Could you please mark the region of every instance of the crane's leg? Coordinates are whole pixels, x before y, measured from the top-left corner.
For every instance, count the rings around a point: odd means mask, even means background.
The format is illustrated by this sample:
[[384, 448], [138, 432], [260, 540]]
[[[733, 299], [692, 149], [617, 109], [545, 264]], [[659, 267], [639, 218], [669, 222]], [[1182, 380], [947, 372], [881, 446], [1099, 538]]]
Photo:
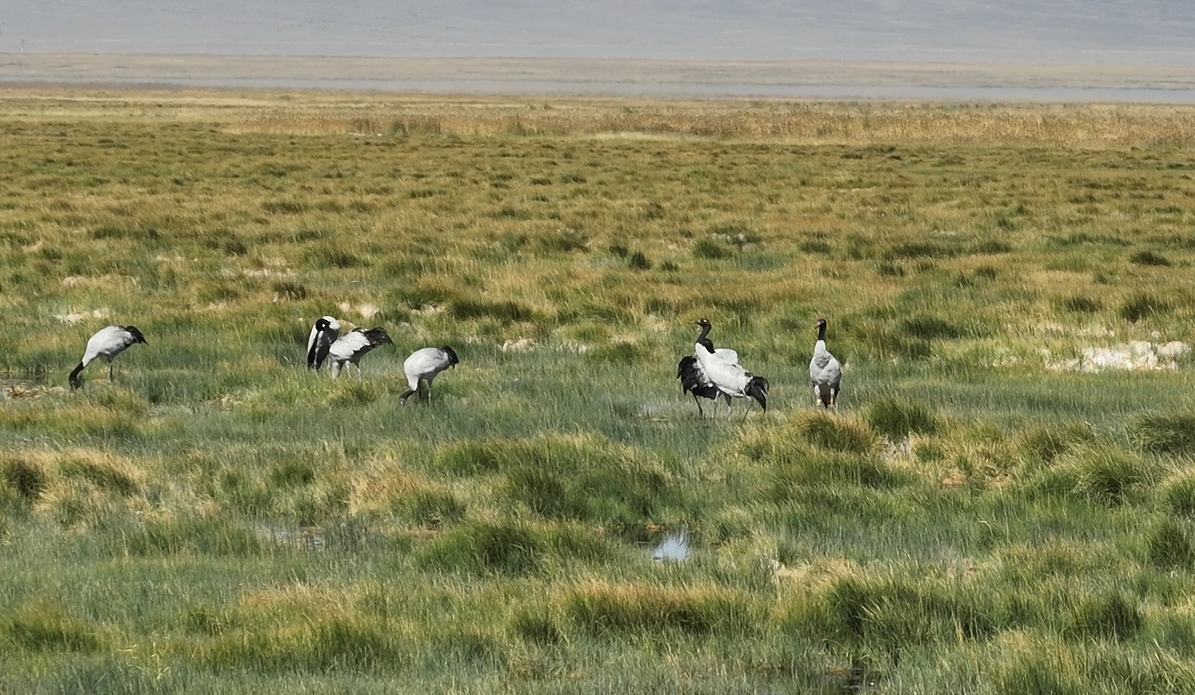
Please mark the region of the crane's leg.
[[107, 358], [108, 364], [108, 375], [109, 381], [113, 381], [114, 377], [113, 373], [113, 369], [114, 365], [112, 356]]
[[693, 394], [694, 400], [698, 408], [699, 412], [699, 417], [704, 420], [704, 415], [703, 410], [698, 397], [696, 394]]

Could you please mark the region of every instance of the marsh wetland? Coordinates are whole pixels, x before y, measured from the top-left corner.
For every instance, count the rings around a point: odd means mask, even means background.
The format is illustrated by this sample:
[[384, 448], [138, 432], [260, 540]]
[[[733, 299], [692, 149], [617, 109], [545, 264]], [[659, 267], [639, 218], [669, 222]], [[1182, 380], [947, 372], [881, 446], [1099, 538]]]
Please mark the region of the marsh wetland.
[[[1195, 110], [1187, 107], [912, 104], [402, 97], [377, 95], [28, 90], [0, 92], [0, 647], [0, 691], [18, 693], [308, 692], [415, 693], [1166, 693], [1195, 691], [1195, 386], [1187, 344], [1195, 338]], [[705, 316], [717, 341], [770, 381], [769, 410], [701, 418], [674, 378]], [[304, 368], [307, 331], [325, 313], [350, 326], [384, 326], [393, 340], [337, 381]], [[76, 392], [65, 381], [91, 333], [108, 324], [135, 324], [148, 340], [118, 357], [114, 382], [93, 366]], [[423, 346], [454, 345], [461, 365], [436, 379], [436, 401], [398, 406], [404, 356]], [[818, 318], [845, 373], [837, 413], [814, 409], [807, 378]], [[1137, 356], [1113, 365], [1102, 350]]]

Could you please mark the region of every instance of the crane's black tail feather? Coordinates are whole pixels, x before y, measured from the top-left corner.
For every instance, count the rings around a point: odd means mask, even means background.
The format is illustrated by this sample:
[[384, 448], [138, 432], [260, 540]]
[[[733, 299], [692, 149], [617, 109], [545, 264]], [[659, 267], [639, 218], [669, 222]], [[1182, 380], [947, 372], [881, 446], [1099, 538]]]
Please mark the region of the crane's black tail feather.
[[767, 378], [756, 376], [750, 379], [745, 389], [745, 393], [750, 397], [757, 401], [763, 410], [767, 410], [768, 383]]

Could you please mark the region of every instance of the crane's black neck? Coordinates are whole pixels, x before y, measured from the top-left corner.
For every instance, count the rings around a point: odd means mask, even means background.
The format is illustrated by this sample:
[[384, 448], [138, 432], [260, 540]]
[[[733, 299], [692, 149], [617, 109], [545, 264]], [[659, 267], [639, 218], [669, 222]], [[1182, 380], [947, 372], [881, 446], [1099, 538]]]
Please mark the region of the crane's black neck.
[[714, 351], [714, 346], [711, 340], [703, 336], [698, 338], [696, 342], [701, 345], [709, 352], [712, 354]]
[[826, 339], [826, 329], [827, 325], [824, 321], [819, 324], [818, 336], [818, 340], [824, 342]]
[[707, 344], [708, 349], [713, 350], [712, 345], [712, 341], [708, 341], [708, 335], [712, 327], [708, 322], [703, 325], [701, 323], [701, 331], [697, 339], [697, 342]]

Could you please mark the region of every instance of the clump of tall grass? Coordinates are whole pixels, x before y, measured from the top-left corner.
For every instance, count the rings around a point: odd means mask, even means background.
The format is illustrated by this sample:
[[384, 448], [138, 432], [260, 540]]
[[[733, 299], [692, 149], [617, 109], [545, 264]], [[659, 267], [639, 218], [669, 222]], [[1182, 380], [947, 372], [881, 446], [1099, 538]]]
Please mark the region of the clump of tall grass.
[[620, 637], [674, 632], [693, 635], [723, 634], [745, 636], [761, 629], [767, 616], [767, 606], [750, 595], [714, 585], [677, 588], [649, 585], [592, 583], [567, 592], [560, 601], [562, 614], [581, 630], [603, 637]]
[[582, 253], [589, 251], [591, 235], [583, 230], [568, 228], [562, 228], [533, 237], [536, 249], [545, 254]]
[[899, 325], [900, 332], [921, 340], [956, 340], [964, 335], [963, 329], [947, 321], [935, 316], [927, 315], [920, 315], [901, 321]]
[[329, 269], [333, 268], [340, 269], [357, 268], [369, 264], [365, 260], [356, 254], [339, 246], [330, 243], [310, 246], [303, 252], [303, 263], [309, 266], [321, 269]]
[[1125, 504], [1151, 484], [1155, 474], [1154, 467], [1142, 459], [1127, 452], [1119, 451], [1109, 446], [1095, 446], [1081, 449], [1067, 455], [1070, 471], [1074, 476], [1074, 494], [1093, 503], [1115, 508]]
[[521, 639], [532, 644], [551, 646], [564, 642], [565, 636], [556, 619], [550, 613], [543, 611], [533, 611], [525, 609], [517, 612], [511, 620], [511, 630]]
[[994, 678], [993, 691], [999, 695], [1023, 695], [1027, 693], [1035, 693], [1043, 695], [1083, 695], [1089, 691], [1078, 674], [1072, 669], [1064, 667], [1040, 648], [1030, 653], [1018, 654], [1001, 662], [1001, 668]]
[[15, 457], [5, 459], [0, 466], [0, 476], [6, 487], [18, 496], [20, 500], [28, 504], [36, 503], [48, 486], [49, 482], [45, 472], [38, 463]]
[[1168, 267], [1172, 263], [1164, 256], [1148, 250], [1144, 250], [1136, 253], [1130, 259], [1132, 263], [1144, 266], [1155, 266]]
[[1103, 305], [1100, 300], [1084, 295], [1076, 295], [1059, 300], [1058, 306], [1064, 310], [1074, 313], [1092, 314], [1103, 310]]
[[918, 403], [897, 400], [893, 398], [883, 398], [872, 403], [868, 408], [865, 420], [872, 429], [894, 442], [902, 441], [911, 434], [930, 435], [935, 434], [939, 428], [937, 418], [929, 409]]
[[354, 616], [334, 615], [309, 621], [298, 630], [283, 630], [276, 627], [250, 631], [227, 631], [202, 646], [197, 656], [200, 663], [215, 669], [239, 668], [268, 673], [291, 672], [295, 671], [334, 674], [347, 670], [364, 671], [399, 672], [411, 665], [411, 646], [399, 635], [377, 622]]
[[108, 543], [115, 554], [136, 556], [185, 555], [220, 557], [252, 557], [267, 551], [267, 547], [259, 536], [239, 523], [216, 517], [153, 521], [127, 527], [115, 528], [108, 532], [109, 538]]
[[1146, 552], [1150, 564], [1165, 570], [1179, 569], [1188, 570], [1195, 566], [1195, 546], [1190, 533], [1184, 525], [1172, 519], [1165, 519], [1153, 528], [1147, 537]]
[[58, 607], [43, 603], [26, 606], [0, 621], [0, 634], [19, 649], [39, 651], [95, 652], [107, 647], [102, 632], [87, 622], [67, 615]]
[[1172, 515], [1180, 519], [1189, 520], [1195, 520], [1195, 475], [1179, 475], [1169, 480], [1165, 487], [1164, 496], [1166, 506]]
[[533, 574], [539, 571], [543, 561], [545, 550], [543, 542], [537, 533], [525, 525], [513, 522], [464, 523], [418, 552], [417, 565], [427, 570], [463, 572], [478, 575], [490, 574], [516, 576]]
[[418, 489], [407, 495], [396, 497], [391, 504], [392, 508], [402, 518], [412, 523], [430, 528], [440, 528], [446, 524], [458, 522], [466, 516], [467, 506], [455, 495], [448, 491], [432, 489]]
[[1018, 618], [1001, 602], [1002, 597], [990, 594], [971, 583], [922, 581], [893, 577], [865, 577], [846, 576], [836, 578], [786, 602], [783, 621], [786, 628], [794, 632], [811, 629], [839, 643], [857, 648], [871, 648], [889, 656], [913, 647], [962, 641], [975, 642], [987, 640], [1001, 630], [1017, 626]]
[[718, 260], [732, 257], [735, 252], [729, 245], [717, 239], [709, 237], [704, 237], [695, 242], [692, 251], [693, 258], [708, 260]]
[[1095, 439], [1095, 434], [1090, 427], [1080, 424], [1067, 424], [1038, 427], [1027, 432], [1020, 437], [1020, 449], [1028, 456], [1048, 465], [1063, 454]]
[[69, 460], [60, 464], [59, 473], [66, 480], [77, 479], [85, 482], [104, 492], [110, 492], [125, 497], [129, 497], [140, 492], [141, 486], [138, 480], [127, 471], [117, 468], [84, 460]]
[[1126, 426], [1132, 442], [1145, 451], [1160, 454], [1189, 454], [1195, 452], [1195, 414], [1176, 412], [1148, 413], [1134, 417]]
[[1169, 313], [1172, 305], [1167, 300], [1161, 299], [1149, 294], [1138, 293], [1123, 302], [1119, 310], [1119, 314], [1123, 319], [1132, 323], [1137, 323], [1147, 318]]
[[597, 437], [573, 437], [554, 435], [521, 441], [491, 440], [448, 447], [441, 456], [441, 462], [455, 472], [470, 475], [500, 472], [505, 483], [497, 487], [509, 498], [543, 518], [583, 520], [604, 524], [611, 528], [636, 529], [655, 517], [673, 497], [672, 477], [654, 457], [632, 448], [618, 445]]
[[534, 309], [514, 300], [504, 300], [492, 301], [476, 297], [456, 296], [450, 303], [450, 309], [453, 316], [461, 320], [467, 320], [483, 318], [491, 318], [503, 324], [522, 322], [532, 322], [537, 320], [538, 314]]
[[374, 402], [385, 395], [385, 387], [377, 382], [360, 380], [356, 381], [349, 381], [346, 376], [329, 397], [329, 402], [336, 405], [345, 406], [363, 406]]
[[773, 465], [771, 476], [769, 499], [781, 505], [789, 500], [800, 499], [819, 490], [841, 490], [845, 485], [878, 490], [892, 490], [912, 483], [915, 479], [911, 473], [893, 467], [874, 456], [863, 456], [855, 454], [831, 453], [813, 451], [803, 453], [793, 452], [783, 458], [770, 460]]
[[875, 433], [865, 424], [852, 417], [843, 417], [815, 411], [803, 413], [793, 417], [784, 429], [775, 436], [782, 438], [797, 437], [814, 446], [824, 450], [855, 454], [866, 454], [874, 451], [877, 444]]
[[501, 440], [483, 440], [481, 441], [467, 441], [453, 444], [442, 449], [438, 457], [439, 466], [454, 474], [464, 476], [471, 476], [497, 472], [509, 458], [510, 441]]
[[586, 353], [586, 359], [599, 363], [623, 365], [632, 365], [641, 361], [645, 356], [645, 350], [636, 344], [626, 342], [616, 342], [609, 345], [598, 347]]
[[1035, 474], [1025, 480], [1026, 489], [1036, 494], [1080, 500], [1093, 504], [1113, 508], [1123, 506], [1136, 501], [1157, 482], [1159, 470], [1155, 464], [1130, 451], [1122, 450], [1111, 444], [1098, 442], [1077, 445], [1056, 457], [1052, 466]]
[[1077, 640], [1108, 639], [1123, 641], [1133, 638], [1143, 627], [1145, 620], [1136, 600], [1118, 591], [1083, 602], [1076, 610], [1073, 621], [1066, 631], [1067, 636]]

